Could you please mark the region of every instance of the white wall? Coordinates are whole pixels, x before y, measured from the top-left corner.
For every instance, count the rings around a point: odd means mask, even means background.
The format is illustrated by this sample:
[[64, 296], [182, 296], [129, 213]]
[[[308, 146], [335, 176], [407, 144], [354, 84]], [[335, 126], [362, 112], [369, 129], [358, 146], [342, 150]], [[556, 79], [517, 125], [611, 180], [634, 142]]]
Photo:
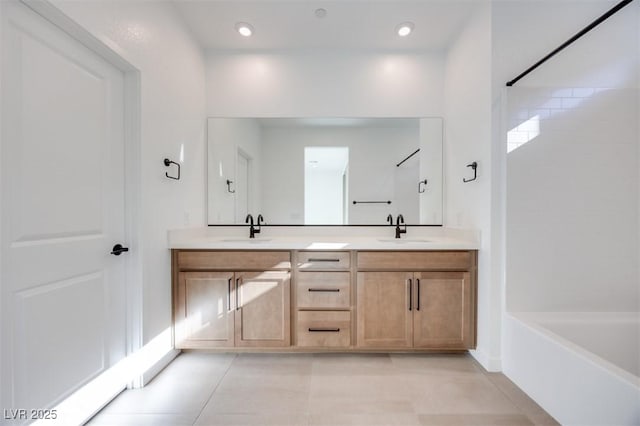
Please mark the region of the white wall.
[[[262, 160], [261, 126], [256, 119], [211, 119], [207, 120], [208, 158], [208, 176], [207, 180], [208, 192], [208, 224], [227, 224], [238, 223], [235, 208], [235, 199], [236, 193], [230, 193], [226, 181], [232, 180], [231, 190], [235, 192], [237, 179], [236, 172], [238, 150], [242, 150], [245, 155], [249, 157], [249, 195], [248, 212], [255, 217], [261, 212]], [[241, 217], [239, 223], [244, 223], [245, 218]]]
[[[168, 2], [147, 2], [79, 1], [53, 0], [54, 4], [138, 69], [141, 76], [141, 118], [142, 240], [143, 246], [131, 248], [142, 251], [144, 292], [143, 335], [145, 344], [171, 326], [171, 290], [170, 253], [167, 247], [167, 230], [187, 226], [200, 226], [204, 224], [205, 201], [205, 155], [204, 134], [205, 112], [205, 73], [202, 53]], [[184, 153], [181, 181], [175, 181], [165, 178], [164, 157], [179, 161], [182, 149]]]
[[[427, 179], [427, 185], [417, 189], [423, 191], [418, 197], [420, 219], [419, 223], [428, 224], [444, 224], [444, 202], [444, 139], [444, 121], [424, 118], [420, 120], [420, 142], [419, 163], [417, 173], [417, 178], [408, 183], [406, 190], [415, 191], [416, 180], [421, 182]], [[442, 141], [442, 143], [436, 143], [432, 141]]]
[[[492, 264], [491, 167], [491, 6], [485, 3], [480, 5], [449, 51], [446, 62], [444, 95], [445, 103], [445, 226], [475, 229], [481, 231], [481, 247], [479, 253], [478, 280], [478, 345], [474, 355], [487, 369], [500, 370], [500, 332], [499, 313], [501, 309], [501, 292], [499, 283], [493, 277]], [[472, 178], [473, 171], [466, 166], [474, 161], [478, 163], [478, 177], [476, 181], [463, 183], [463, 178]]]
[[640, 280], [638, 274], [638, 180], [637, 91], [632, 90], [567, 88], [510, 88], [508, 123], [510, 140], [522, 133], [518, 131], [529, 116], [540, 117], [533, 126], [539, 129], [539, 135], [507, 155], [507, 310], [516, 312], [523, 311], [591, 312], [640, 310]]
[[213, 117], [400, 117], [442, 116], [443, 55], [439, 53], [396, 53], [360, 51], [324, 51], [320, 50], [302, 51], [283, 51], [247, 53], [241, 52], [209, 51], [207, 55], [207, 115]]

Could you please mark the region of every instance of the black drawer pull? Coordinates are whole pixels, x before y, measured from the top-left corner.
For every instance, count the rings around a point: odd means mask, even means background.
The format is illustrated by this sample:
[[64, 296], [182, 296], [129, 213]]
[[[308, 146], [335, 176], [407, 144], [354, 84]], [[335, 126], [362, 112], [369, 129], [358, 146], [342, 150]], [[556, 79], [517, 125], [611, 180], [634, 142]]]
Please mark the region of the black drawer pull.
[[308, 328], [308, 331], [311, 332], [340, 332], [340, 328]]
[[308, 292], [340, 292], [340, 289], [328, 288], [330, 289], [314, 288], [310, 288], [309, 287]]
[[340, 259], [322, 258], [309, 258], [308, 261], [311, 262], [340, 262]]

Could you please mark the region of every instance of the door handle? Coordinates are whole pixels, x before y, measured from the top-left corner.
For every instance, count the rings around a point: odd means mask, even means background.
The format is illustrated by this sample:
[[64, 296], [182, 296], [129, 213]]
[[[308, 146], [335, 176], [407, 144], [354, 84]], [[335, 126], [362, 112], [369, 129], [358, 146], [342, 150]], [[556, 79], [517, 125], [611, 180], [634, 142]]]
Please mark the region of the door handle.
[[117, 256], [124, 252], [128, 252], [130, 248], [124, 247], [120, 244], [115, 244], [117, 245], [114, 245], [110, 254]]
[[408, 308], [410, 312], [412, 309], [412, 292], [413, 294], [412, 287], [412, 279], [408, 279], [409, 293], [409, 304]]
[[229, 278], [228, 281], [228, 311], [231, 311], [231, 294], [232, 278]]
[[417, 306], [416, 310], [419, 311], [420, 309], [420, 280], [418, 279], [416, 279], [417, 291]]

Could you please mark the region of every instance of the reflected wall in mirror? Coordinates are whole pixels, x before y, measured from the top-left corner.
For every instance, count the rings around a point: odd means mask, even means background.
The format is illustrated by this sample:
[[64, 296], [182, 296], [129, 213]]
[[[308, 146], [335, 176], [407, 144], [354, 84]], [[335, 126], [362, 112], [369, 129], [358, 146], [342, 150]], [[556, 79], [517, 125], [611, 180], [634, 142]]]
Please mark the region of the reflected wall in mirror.
[[208, 223], [212, 225], [244, 224], [247, 214], [263, 215], [268, 225], [384, 225], [388, 215], [403, 215], [406, 223], [416, 225], [441, 225], [443, 199], [442, 118], [208, 118]]

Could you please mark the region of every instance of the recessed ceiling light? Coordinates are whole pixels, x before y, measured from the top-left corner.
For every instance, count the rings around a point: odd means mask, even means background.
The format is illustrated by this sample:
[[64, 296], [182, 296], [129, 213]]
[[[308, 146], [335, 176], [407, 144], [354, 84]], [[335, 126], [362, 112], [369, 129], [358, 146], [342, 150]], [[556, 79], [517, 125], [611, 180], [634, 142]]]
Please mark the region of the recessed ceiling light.
[[407, 36], [411, 33], [414, 28], [414, 24], [411, 22], [403, 22], [396, 27], [396, 31], [399, 36], [403, 37]]
[[315, 10], [315, 16], [320, 19], [325, 18], [327, 14], [327, 10], [323, 8], [319, 8]]
[[243, 22], [240, 22], [236, 23], [235, 28], [242, 36], [247, 37], [251, 36], [253, 33], [253, 28], [250, 24]]

